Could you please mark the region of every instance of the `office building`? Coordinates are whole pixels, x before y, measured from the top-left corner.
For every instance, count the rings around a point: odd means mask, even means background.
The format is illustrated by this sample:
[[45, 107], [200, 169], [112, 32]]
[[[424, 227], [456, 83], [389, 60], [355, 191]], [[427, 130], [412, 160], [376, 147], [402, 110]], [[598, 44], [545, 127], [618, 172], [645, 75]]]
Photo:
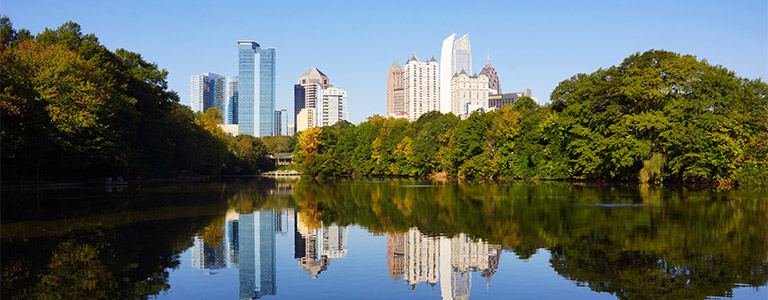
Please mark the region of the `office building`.
[[238, 78], [237, 76], [227, 77], [226, 109], [226, 113], [223, 113], [224, 118], [226, 124], [238, 124]]
[[303, 131], [309, 128], [317, 127], [316, 118], [317, 113], [315, 108], [303, 108], [296, 117], [297, 123], [296, 131], [299, 132]]
[[238, 115], [239, 133], [260, 137], [274, 135], [275, 77], [275, 48], [262, 49], [258, 43], [251, 41], [238, 41], [239, 60], [238, 69]]
[[480, 74], [470, 76], [462, 69], [459, 74], [455, 74], [451, 81], [451, 101], [452, 105], [451, 112], [458, 116], [467, 116], [472, 112], [480, 109], [487, 110], [489, 107], [488, 96], [488, 77], [482, 71]]
[[286, 126], [287, 120], [287, 112], [286, 108], [281, 110], [277, 110], [273, 113], [275, 114], [274, 118], [275, 124], [274, 123], [275, 132], [274, 136], [279, 136], [284, 135], [284, 129]]
[[348, 121], [347, 100], [347, 91], [336, 87], [330, 86], [322, 90], [321, 103], [317, 106], [318, 114], [319, 114], [317, 118], [318, 122], [318, 126], [331, 126], [342, 120]]
[[330, 80], [325, 74], [315, 67], [311, 67], [308, 71], [301, 75], [296, 85], [294, 85], [294, 124], [298, 129], [298, 121], [297, 117], [303, 108], [317, 108], [318, 101], [319, 103], [321, 90], [330, 86]]
[[422, 115], [431, 111], [440, 111], [438, 80], [438, 71], [439, 65], [433, 56], [429, 61], [424, 62], [420, 62], [414, 53], [413, 57], [406, 63], [403, 69], [404, 108], [410, 121], [415, 121]]
[[498, 75], [494, 67], [491, 65], [489, 55], [486, 64], [482, 69], [481, 73], [485, 73], [489, 79], [489, 84], [488, 86], [490, 94], [502, 94], [502, 90], [500, 84]]
[[404, 96], [403, 79], [403, 74], [402, 67], [395, 61], [392, 65], [389, 70], [387, 81], [387, 116], [395, 116], [401, 114], [404, 110], [403, 100]]
[[506, 105], [511, 105], [515, 103], [518, 99], [524, 96], [528, 96], [532, 93], [530, 89], [524, 89], [524, 92], [519, 92], [488, 95], [488, 109], [499, 109]]
[[288, 136], [292, 136], [296, 133], [296, 129], [295, 125], [291, 124], [288, 124], [286, 127], [286, 135]]
[[445, 113], [450, 112], [452, 108], [451, 97], [451, 80], [455, 74], [459, 74], [463, 70], [468, 74], [472, 74], [472, 67], [471, 52], [469, 38], [466, 34], [457, 40], [455, 40], [456, 35], [455, 33], [443, 40], [441, 52], [440, 80], [439, 84], [440, 88], [440, 112]]
[[452, 74], [457, 74], [463, 71], [469, 74], [473, 73], [472, 72], [472, 62], [470, 44], [469, 38], [467, 34], [456, 40], [452, 51], [452, 64], [451, 66]]
[[203, 73], [203, 74], [191, 76], [190, 105], [193, 111], [198, 112], [204, 112], [210, 108], [217, 108], [223, 115], [225, 112], [225, 88], [226, 80], [224, 76], [212, 73]]

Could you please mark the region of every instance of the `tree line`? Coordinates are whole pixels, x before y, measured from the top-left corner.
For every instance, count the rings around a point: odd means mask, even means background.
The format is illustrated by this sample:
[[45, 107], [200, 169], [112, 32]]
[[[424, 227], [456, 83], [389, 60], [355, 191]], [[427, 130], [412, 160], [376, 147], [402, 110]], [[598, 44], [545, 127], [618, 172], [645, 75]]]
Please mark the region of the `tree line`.
[[111, 51], [101, 44], [95, 34], [83, 34], [79, 25], [69, 21], [55, 30], [47, 29], [34, 36], [27, 29], [15, 30], [7, 16], [0, 19], [0, 104], [2, 108], [2, 180], [97, 178], [101, 176], [123, 176], [127, 178], [146, 178], [176, 176], [183, 173], [206, 175], [235, 174], [250, 174], [272, 167], [265, 157], [268, 152], [291, 152], [296, 141], [290, 137], [273, 137], [262, 139], [246, 135], [228, 136], [218, 126], [224, 119], [215, 108], [202, 113], [195, 113], [189, 107], [180, 104], [178, 95], [167, 87], [167, 71], [144, 59], [140, 54], [121, 49]]
[[528, 97], [522, 97], [513, 104], [485, 113], [473, 113], [464, 121], [452, 114], [427, 113], [414, 122], [401, 119], [373, 116], [356, 126], [348, 122], [341, 122], [332, 126], [305, 130], [300, 134], [294, 158], [305, 175], [320, 177], [347, 175], [364, 176], [424, 176], [482, 178], [520, 178], [699, 183], [724, 186], [762, 184], [768, 183], [768, 85], [760, 79], [751, 80], [737, 77], [734, 72], [688, 55], [658, 50], [630, 55], [621, 64], [587, 74], [578, 74], [560, 83], [550, 95], [551, 103], [541, 106]]

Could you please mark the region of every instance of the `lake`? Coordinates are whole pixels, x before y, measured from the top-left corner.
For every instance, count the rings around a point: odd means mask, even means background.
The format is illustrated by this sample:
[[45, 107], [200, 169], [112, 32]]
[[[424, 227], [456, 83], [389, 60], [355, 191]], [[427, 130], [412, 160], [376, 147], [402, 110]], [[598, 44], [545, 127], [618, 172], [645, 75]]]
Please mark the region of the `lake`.
[[383, 299], [768, 299], [768, 195], [765, 190], [698, 191], [677, 187], [537, 182], [439, 182], [408, 180], [343, 180], [326, 182], [255, 179], [230, 179], [219, 182], [118, 188], [95, 188], [2, 192], [2, 299]]

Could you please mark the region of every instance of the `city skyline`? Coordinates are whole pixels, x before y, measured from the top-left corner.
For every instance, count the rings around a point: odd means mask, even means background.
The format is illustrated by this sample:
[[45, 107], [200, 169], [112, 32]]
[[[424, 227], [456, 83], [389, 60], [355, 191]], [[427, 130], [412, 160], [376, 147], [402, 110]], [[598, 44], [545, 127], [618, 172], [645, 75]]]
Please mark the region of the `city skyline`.
[[[185, 2], [180, 14], [166, 14], [181, 7], [177, 1], [160, 4], [139, 1], [127, 3], [91, 2], [63, 3], [52, 1], [9, 1], [2, 2], [2, 13], [10, 18], [16, 28], [27, 28], [34, 34], [71, 20], [81, 25], [83, 33], [95, 33], [108, 49], [122, 48], [139, 53], [146, 59], [169, 71], [169, 88], [179, 93], [182, 104], [190, 105], [189, 75], [210, 72], [230, 76], [237, 74], [234, 40], [254, 40], [279, 50], [280, 56], [276, 72], [276, 109], [291, 109], [294, 79], [312, 65], [334, 75], [334, 81], [354, 95], [355, 104], [349, 107], [350, 122], [358, 123], [375, 114], [386, 115], [386, 78], [381, 71], [391, 65], [393, 59], [415, 51], [425, 57], [440, 55], [439, 42], [453, 31], [471, 35], [476, 56], [491, 55], [502, 86], [510, 92], [530, 88], [542, 103], [548, 102], [549, 94], [559, 82], [579, 73], [588, 73], [618, 64], [629, 55], [651, 49], [662, 49], [695, 56], [734, 71], [739, 76], [752, 79], [768, 75], [768, 34], [766, 1], [744, 1], [736, 3], [667, 2], [653, 1], [627, 3], [610, 1], [527, 3], [480, 2], [465, 6], [464, 14], [483, 17], [491, 10], [515, 15], [515, 20], [499, 17], [485, 18], [483, 22], [458, 22], [444, 16], [458, 4], [434, 5], [428, 3], [416, 4], [395, 1], [384, 6], [373, 2], [350, 6], [342, 2], [331, 2], [315, 11], [294, 9], [292, 3], [247, 3], [235, 10], [226, 5], [212, 6], [199, 2]], [[302, 34], [313, 19], [312, 15], [339, 11], [346, 18], [327, 22], [323, 30], [332, 34], [331, 39], [324, 35], [310, 36]], [[407, 24], [392, 23], [389, 18], [393, 12], [404, 14], [402, 19], [418, 20], [419, 30], [414, 30]], [[194, 25], [202, 19], [216, 20], [221, 26], [202, 27]], [[308, 44], [344, 43], [344, 47], [305, 47]], [[254, 5], [265, 18], [249, 18], [246, 12], [255, 10]], [[479, 70], [482, 60], [474, 60], [472, 70]], [[713, 17], [717, 17], [719, 22], [708, 22]], [[431, 11], [423, 17], [421, 11]]]

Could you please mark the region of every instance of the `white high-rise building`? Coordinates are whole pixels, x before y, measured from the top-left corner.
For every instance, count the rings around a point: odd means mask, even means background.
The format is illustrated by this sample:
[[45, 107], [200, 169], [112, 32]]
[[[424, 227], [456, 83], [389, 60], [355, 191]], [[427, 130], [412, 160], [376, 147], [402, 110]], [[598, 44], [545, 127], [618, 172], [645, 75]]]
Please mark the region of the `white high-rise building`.
[[218, 109], [223, 116], [225, 113], [225, 94], [226, 80], [224, 76], [207, 72], [199, 75], [192, 75], [190, 78], [191, 82], [190, 105], [193, 111], [198, 112], [204, 112], [208, 109], [214, 107]]
[[322, 90], [321, 102], [318, 106], [318, 116], [319, 126], [328, 126], [333, 125], [339, 121], [344, 120], [348, 120], [347, 101], [347, 91], [333, 86], [327, 88]]
[[440, 111], [440, 98], [438, 84], [438, 71], [439, 65], [433, 56], [428, 62], [420, 62], [414, 53], [413, 57], [404, 65], [403, 72], [404, 96], [404, 108], [410, 121], [415, 121], [422, 115], [431, 111]]
[[454, 43], [456, 33], [452, 34], [443, 41], [441, 51], [441, 61], [439, 82], [440, 90], [440, 113], [447, 113], [451, 111], [451, 89], [450, 87], [452, 75], [452, 59]]
[[451, 112], [456, 115], [462, 117], [466, 117], [472, 112], [481, 109], [489, 109], [489, 77], [483, 72], [477, 75], [470, 76], [462, 69], [459, 74], [455, 74], [452, 78], [451, 83], [451, 99], [452, 107]]

